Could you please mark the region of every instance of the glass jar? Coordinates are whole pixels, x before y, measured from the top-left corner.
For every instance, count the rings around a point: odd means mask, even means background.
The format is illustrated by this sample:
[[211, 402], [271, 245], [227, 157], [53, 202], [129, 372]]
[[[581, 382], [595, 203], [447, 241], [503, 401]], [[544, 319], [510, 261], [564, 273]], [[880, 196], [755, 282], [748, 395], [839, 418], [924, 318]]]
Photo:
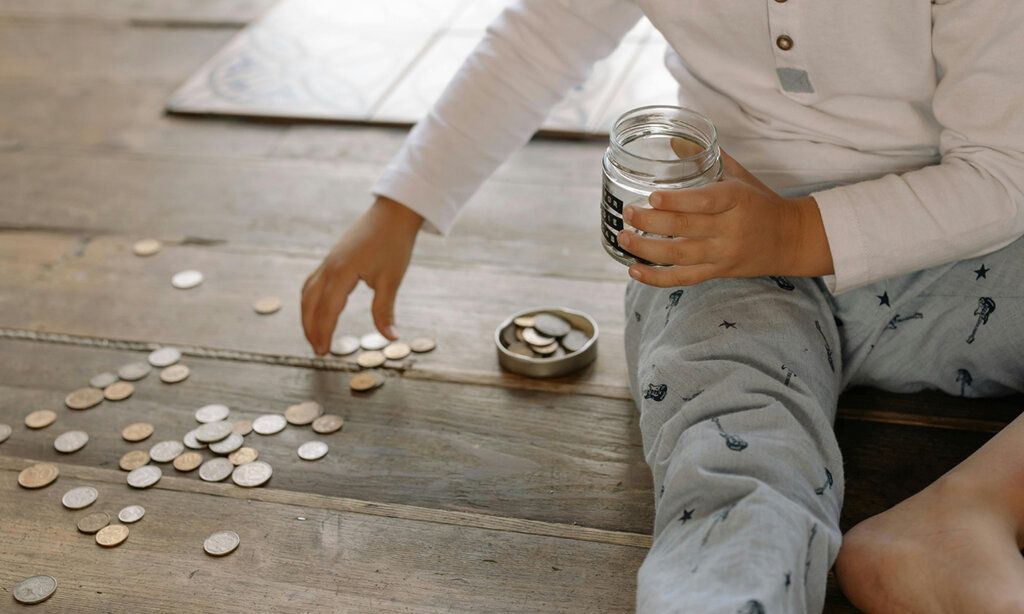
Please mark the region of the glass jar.
[[[697, 112], [674, 106], [645, 106], [626, 112], [614, 123], [610, 136], [610, 142], [603, 159], [603, 196], [601, 206], [603, 246], [612, 258], [627, 266], [636, 263], [657, 265], [629, 253], [618, 245], [617, 233], [625, 228], [634, 229], [623, 222], [623, 207], [631, 204], [649, 208], [648, 198], [652, 192], [699, 187], [718, 180], [722, 174], [722, 164], [716, 130], [711, 121]], [[660, 236], [639, 231], [649, 236]]]

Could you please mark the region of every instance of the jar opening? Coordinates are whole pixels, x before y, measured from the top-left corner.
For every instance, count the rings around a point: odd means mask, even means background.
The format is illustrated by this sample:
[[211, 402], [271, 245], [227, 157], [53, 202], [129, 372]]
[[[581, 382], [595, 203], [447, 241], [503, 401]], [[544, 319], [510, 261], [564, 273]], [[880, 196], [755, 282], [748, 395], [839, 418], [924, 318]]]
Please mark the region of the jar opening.
[[657, 182], [685, 180], [690, 177], [702, 175], [717, 164], [720, 156], [715, 127], [708, 119], [696, 112], [680, 107], [655, 105], [634, 109], [621, 116], [615, 123], [610, 135], [611, 156], [609, 161], [625, 174]]

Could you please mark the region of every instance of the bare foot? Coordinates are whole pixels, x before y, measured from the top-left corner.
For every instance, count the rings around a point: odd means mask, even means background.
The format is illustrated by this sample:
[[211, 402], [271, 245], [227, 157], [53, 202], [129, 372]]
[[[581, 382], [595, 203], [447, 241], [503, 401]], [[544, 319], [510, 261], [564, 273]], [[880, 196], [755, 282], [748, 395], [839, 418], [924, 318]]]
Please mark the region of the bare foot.
[[946, 477], [887, 511], [860, 523], [846, 533], [835, 567], [841, 588], [853, 604], [870, 614], [1011, 613], [1024, 613], [1024, 562], [1017, 539], [1017, 525], [997, 507], [983, 504], [963, 478]]

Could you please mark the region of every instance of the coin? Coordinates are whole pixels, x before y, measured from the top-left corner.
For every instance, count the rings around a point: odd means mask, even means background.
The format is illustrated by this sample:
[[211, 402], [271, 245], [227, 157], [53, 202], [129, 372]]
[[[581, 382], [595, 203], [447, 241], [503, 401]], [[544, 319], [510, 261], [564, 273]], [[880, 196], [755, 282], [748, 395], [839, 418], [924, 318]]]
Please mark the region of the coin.
[[273, 471], [271, 466], [265, 462], [261, 461], [253, 461], [236, 466], [231, 474], [233, 482], [239, 486], [248, 487], [255, 487], [263, 485], [271, 478]]
[[368, 391], [381, 385], [384, 383], [384, 378], [378, 373], [374, 371], [366, 371], [355, 374], [350, 380], [350, 387], [356, 391]]
[[48, 426], [56, 420], [57, 414], [51, 410], [46, 409], [42, 410], [37, 410], [32, 412], [25, 417], [25, 425], [29, 428], [36, 429], [40, 429]]
[[132, 395], [134, 391], [134, 387], [130, 382], [118, 381], [103, 390], [103, 397], [110, 401], [120, 401], [126, 399]]
[[128, 526], [120, 525], [108, 525], [97, 532], [95, 537], [97, 544], [106, 547], [113, 547], [121, 544], [127, 539], [129, 532]]
[[16, 601], [26, 604], [36, 604], [44, 601], [54, 593], [57, 587], [57, 582], [52, 576], [40, 575], [28, 578], [18, 583], [13, 590], [13, 595]]
[[189, 376], [190, 372], [189, 368], [183, 364], [175, 364], [163, 369], [160, 374], [160, 378], [162, 382], [170, 384], [178, 383], [184, 380]]
[[284, 414], [288, 422], [294, 425], [306, 425], [311, 423], [318, 417], [323, 414], [323, 409], [321, 405], [314, 401], [306, 401], [287, 408]]
[[563, 337], [560, 341], [565, 350], [569, 352], [576, 352], [583, 348], [585, 344], [589, 341], [589, 337], [584, 332], [577, 329], [573, 329]]
[[134, 254], [141, 257], [151, 256], [159, 252], [162, 248], [162, 243], [158, 240], [150, 238], [142, 239], [134, 243], [132, 249]]
[[524, 328], [530, 328], [534, 327], [535, 323], [535, 316], [526, 315], [517, 317], [512, 321], [516, 326]]
[[151, 436], [154, 431], [154, 427], [148, 423], [141, 422], [137, 423], [133, 423], [125, 427], [122, 431], [122, 438], [127, 441], [132, 442], [142, 441]]
[[410, 345], [396, 341], [385, 347], [382, 352], [387, 359], [394, 360], [399, 360], [405, 358], [410, 354], [411, 350]]
[[162, 478], [162, 471], [158, 466], [152, 465], [145, 465], [130, 472], [127, 476], [126, 480], [129, 486], [136, 488], [147, 488], [157, 483]]
[[147, 359], [150, 365], [159, 368], [164, 368], [172, 365], [178, 362], [181, 358], [181, 352], [177, 348], [171, 347], [164, 347], [153, 351], [148, 355]]
[[118, 518], [122, 523], [129, 524], [136, 522], [142, 518], [145, 514], [145, 509], [139, 505], [129, 505], [120, 510], [118, 514]]
[[303, 444], [298, 448], [297, 453], [300, 458], [304, 460], [311, 461], [318, 460], [324, 457], [328, 451], [328, 447], [326, 443], [319, 441], [311, 441]]
[[0, 423], [0, 444], [7, 440], [10, 436], [12, 432], [12, 428], [6, 424]]
[[341, 336], [335, 338], [332, 342], [330, 350], [331, 353], [337, 355], [348, 355], [353, 353], [360, 348], [360, 339], [353, 336]]
[[230, 475], [235, 467], [228, 459], [221, 457], [217, 457], [206, 461], [200, 466], [199, 471], [200, 478], [205, 481], [214, 482], [222, 481]]
[[312, 422], [312, 430], [321, 434], [327, 434], [335, 432], [341, 429], [344, 424], [344, 420], [340, 416], [329, 414], [324, 414]]
[[204, 278], [201, 272], [194, 270], [185, 270], [177, 273], [172, 276], [171, 284], [174, 288], [181, 289], [191, 289], [201, 284]]
[[433, 339], [425, 337], [420, 337], [412, 340], [409, 345], [412, 352], [421, 353], [430, 352], [436, 348], [436, 343]]
[[224, 556], [231, 553], [238, 547], [240, 540], [238, 534], [232, 531], [220, 531], [209, 536], [204, 542], [204, 551], [211, 556]]
[[221, 421], [226, 419], [230, 412], [229, 408], [225, 405], [221, 404], [208, 404], [196, 410], [194, 415], [196, 420], [201, 423], [208, 423]]
[[75, 510], [87, 507], [93, 503], [98, 498], [98, 492], [95, 488], [87, 486], [73, 488], [65, 493], [62, 498], [62, 503], [66, 508]]
[[149, 453], [144, 450], [133, 450], [124, 454], [119, 461], [119, 467], [125, 471], [132, 471], [147, 464], [150, 460]]
[[557, 342], [553, 342], [546, 346], [542, 346], [538, 347], [536, 346], [532, 347], [533, 351], [538, 354], [542, 356], [549, 356], [554, 354], [559, 348], [559, 344]]
[[58, 436], [54, 442], [54, 448], [59, 452], [67, 454], [75, 452], [83, 448], [88, 443], [89, 439], [88, 434], [82, 431], [68, 431]]
[[83, 517], [77, 522], [77, 527], [80, 532], [87, 534], [95, 534], [110, 523], [110, 517], [107, 513], [101, 512], [94, 512]]
[[360, 339], [360, 346], [365, 350], [375, 351], [383, 349], [389, 342], [387, 338], [386, 338], [378, 332], [374, 332], [363, 335]]
[[89, 380], [89, 386], [93, 388], [104, 389], [119, 380], [118, 376], [109, 372], [105, 372], [94, 376]]
[[213, 442], [219, 441], [229, 436], [233, 430], [233, 425], [229, 422], [223, 421], [212, 422], [204, 424], [195, 430], [195, 436], [198, 442], [209, 444]]
[[281, 300], [275, 296], [267, 296], [257, 300], [253, 305], [253, 307], [256, 313], [262, 315], [268, 315], [277, 312], [282, 306]]
[[118, 371], [118, 375], [122, 380], [135, 381], [143, 379], [151, 372], [152, 368], [147, 362], [133, 362], [122, 366]]
[[26, 468], [19, 473], [18, 480], [19, 485], [25, 488], [32, 489], [38, 489], [49, 485], [59, 476], [59, 469], [57, 465], [46, 463], [39, 463]]
[[233, 422], [233, 432], [237, 433], [241, 435], [247, 435], [252, 432], [253, 429], [251, 420], [242, 420], [237, 420]]
[[523, 341], [530, 345], [535, 347], [542, 346], [547, 346], [556, 341], [555, 337], [550, 337], [539, 334], [534, 328], [525, 328], [522, 333]]
[[511, 344], [507, 348], [509, 352], [523, 356], [530, 357], [534, 357], [533, 351], [524, 343], [520, 342], [516, 342]]
[[240, 448], [244, 442], [243, 436], [232, 431], [227, 437], [222, 440], [209, 444], [209, 449], [216, 454], [229, 454]]
[[193, 471], [202, 464], [203, 458], [200, 453], [193, 451], [185, 452], [178, 456], [173, 461], [173, 465], [176, 470], [183, 472]]
[[258, 456], [258, 452], [255, 448], [249, 447], [242, 447], [228, 455], [228, 459], [232, 464], [237, 466], [254, 461]]
[[187, 447], [194, 450], [206, 448], [206, 444], [198, 441], [196, 438], [196, 434], [199, 429], [195, 429], [190, 431], [183, 436], [183, 444]]
[[572, 328], [569, 322], [562, 318], [551, 313], [541, 313], [536, 316], [533, 328], [543, 335], [557, 338], [566, 335]]
[[383, 365], [386, 360], [385, 356], [382, 352], [374, 350], [361, 352], [357, 357], [357, 362], [361, 367], [368, 368], [374, 368]]
[[88, 409], [102, 402], [103, 398], [103, 394], [102, 390], [90, 387], [88, 388], [80, 388], [68, 394], [65, 399], [65, 403], [68, 408], [76, 410], [81, 410]]
[[155, 444], [149, 449], [149, 454], [153, 462], [162, 463], [170, 462], [183, 453], [184, 447], [181, 442], [174, 440], [166, 440]]
[[500, 337], [501, 342], [506, 348], [519, 340], [516, 333], [519, 329], [513, 325], [510, 325], [501, 330]]
[[254, 431], [261, 435], [270, 435], [275, 434], [284, 429], [287, 424], [285, 417], [279, 414], [268, 414], [260, 416], [253, 421], [252, 426]]

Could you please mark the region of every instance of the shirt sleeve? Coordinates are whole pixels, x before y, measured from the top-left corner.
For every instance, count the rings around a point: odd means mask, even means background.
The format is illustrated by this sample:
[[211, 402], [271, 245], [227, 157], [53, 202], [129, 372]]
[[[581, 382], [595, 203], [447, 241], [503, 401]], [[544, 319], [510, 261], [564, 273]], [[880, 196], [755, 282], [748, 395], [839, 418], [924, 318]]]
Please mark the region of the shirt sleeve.
[[540, 126], [551, 109], [573, 87], [585, 81], [593, 64], [610, 54], [643, 14], [630, 0], [520, 0], [509, 7], [488, 27], [485, 37], [472, 52], [426, 117], [419, 121], [372, 189], [373, 195], [388, 197], [405, 205], [425, 217], [424, 229], [437, 234], [448, 233], [461, 207], [481, 185], [513, 152], [525, 144]]
[[933, 114], [940, 125], [940, 163], [913, 171], [811, 193], [818, 202], [833, 258], [834, 274], [823, 278], [834, 295], [888, 277], [990, 253], [1024, 235], [1024, 61], [1024, 3], [1020, 0], [934, 0], [932, 40], [938, 80], [932, 103]]

